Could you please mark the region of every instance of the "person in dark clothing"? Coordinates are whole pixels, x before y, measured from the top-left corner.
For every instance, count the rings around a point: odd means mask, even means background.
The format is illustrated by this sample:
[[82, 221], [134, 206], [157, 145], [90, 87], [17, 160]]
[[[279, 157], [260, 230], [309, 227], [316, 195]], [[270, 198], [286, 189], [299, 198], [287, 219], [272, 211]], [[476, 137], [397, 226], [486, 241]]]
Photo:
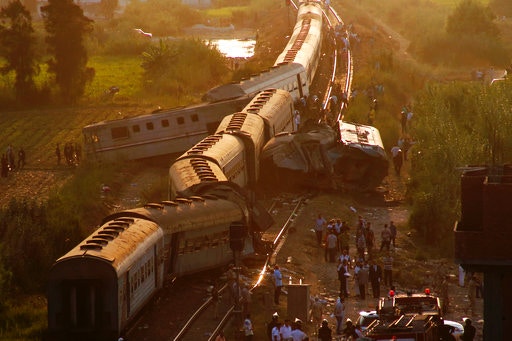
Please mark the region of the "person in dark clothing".
[[57, 144], [56, 147], [55, 152], [57, 159], [57, 165], [60, 165], [61, 158], [61, 154], [59, 144]]
[[321, 341], [331, 341], [332, 339], [332, 331], [329, 327], [328, 325], [328, 321], [324, 319], [322, 322], [321, 326], [318, 331], [318, 340]]
[[346, 323], [346, 327], [343, 330], [342, 335], [343, 335], [347, 338], [351, 337], [354, 339], [358, 338], [358, 336], [356, 333], [355, 329], [356, 329], [354, 324], [353, 323], [350, 319], [347, 319]]
[[380, 265], [376, 264], [374, 260], [370, 260], [369, 263], [369, 279], [372, 287], [373, 297], [375, 298], [379, 298], [380, 296], [380, 283], [382, 279], [382, 269]]
[[465, 319], [464, 331], [462, 335], [460, 336], [460, 340], [467, 341], [473, 341], [476, 333], [476, 328], [472, 325], [472, 321], [468, 318]]
[[24, 168], [25, 164], [25, 152], [23, 148], [20, 148], [18, 152], [18, 169], [20, 170]]
[[279, 325], [279, 320], [278, 322], [279, 316], [276, 311], [276, 313], [273, 314], [272, 319], [267, 325], [267, 334], [268, 340], [272, 340], [272, 332], [273, 328]]
[[1, 158], [1, 177], [7, 177], [8, 175], [8, 171], [9, 171], [7, 158], [5, 154], [3, 154]]

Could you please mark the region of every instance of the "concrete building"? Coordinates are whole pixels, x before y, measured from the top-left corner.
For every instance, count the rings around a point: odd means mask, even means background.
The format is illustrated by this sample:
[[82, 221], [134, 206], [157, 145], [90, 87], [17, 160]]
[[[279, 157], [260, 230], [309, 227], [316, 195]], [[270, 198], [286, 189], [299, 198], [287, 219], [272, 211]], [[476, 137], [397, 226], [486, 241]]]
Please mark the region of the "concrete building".
[[484, 340], [512, 340], [512, 164], [499, 167], [475, 167], [464, 172], [461, 179], [461, 217], [455, 226], [455, 261], [461, 264], [467, 272], [480, 272], [484, 274]]

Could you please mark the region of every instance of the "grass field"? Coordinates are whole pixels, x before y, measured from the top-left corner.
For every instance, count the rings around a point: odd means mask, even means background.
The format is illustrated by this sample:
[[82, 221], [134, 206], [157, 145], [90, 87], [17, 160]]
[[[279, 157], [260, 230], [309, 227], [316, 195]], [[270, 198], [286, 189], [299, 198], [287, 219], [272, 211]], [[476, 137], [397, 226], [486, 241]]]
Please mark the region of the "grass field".
[[141, 67], [142, 59], [140, 56], [94, 56], [89, 59], [89, 67], [95, 68], [95, 76], [93, 82], [87, 87], [85, 97], [89, 100], [93, 102], [97, 101], [102, 102], [105, 90], [112, 86], [116, 86], [120, 88], [120, 92], [115, 96], [124, 100], [138, 102], [143, 100], [142, 76], [143, 72], [143, 68]]

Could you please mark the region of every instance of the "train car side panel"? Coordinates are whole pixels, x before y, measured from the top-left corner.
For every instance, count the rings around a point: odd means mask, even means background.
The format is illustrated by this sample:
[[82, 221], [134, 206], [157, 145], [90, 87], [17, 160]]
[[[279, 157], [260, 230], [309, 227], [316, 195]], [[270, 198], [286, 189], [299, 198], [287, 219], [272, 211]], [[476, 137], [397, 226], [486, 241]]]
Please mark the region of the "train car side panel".
[[130, 118], [94, 123], [83, 128], [84, 150], [87, 158], [108, 161], [128, 160], [144, 158], [183, 152], [205, 137], [213, 133], [224, 116], [240, 110], [249, 102], [252, 97], [243, 96], [235, 99], [213, 103], [205, 103], [184, 108], [166, 110]]

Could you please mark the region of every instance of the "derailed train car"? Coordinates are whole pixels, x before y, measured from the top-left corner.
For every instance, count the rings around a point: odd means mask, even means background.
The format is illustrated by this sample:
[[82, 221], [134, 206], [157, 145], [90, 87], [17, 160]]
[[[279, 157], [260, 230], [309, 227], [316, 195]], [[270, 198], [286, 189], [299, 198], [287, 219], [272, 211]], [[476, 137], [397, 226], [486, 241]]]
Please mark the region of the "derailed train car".
[[269, 141], [262, 152], [262, 168], [266, 170], [266, 174], [262, 177], [267, 181], [278, 184], [286, 184], [293, 186], [304, 184], [326, 186], [347, 186], [354, 185], [360, 188], [372, 189], [378, 186], [387, 174], [389, 161], [380, 137], [379, 131], [374, 127], [339, 121], [337, 131], [325, 124], [307, 124], [297, 133], [279, 135]]
[[228, 113], [238, 111], [245, 107], [253, 97], [242, 96], [237, 98], [210, 103], [204, 103], [183, 108], [156, 111], [150, 114], [142, 115], [134, 117], [100, 122], [91, 124], [83, 128], [84, 150], [87, 158], [91, 160], [106, 161], [112, 162], [116, 161], [131, 160], [180, 153], [186, 150], [205, 137], [213, 133], [224, 116]]
[[282, 53], [278, 57], [274, 65], [280, 65], [290, 63], [297, 63], [303, 66], [306, 71], [307, 84], [311, 84], [313, 80], [321, 57], [319, 52], [321, 51], [323, 38], [323, 12], [321, 3], [310, 2], [302, 3], [298, 9], [297, 20], [292, 33], [291, 37]]
[[251, 188], [258, 182], [260, 170], [260, 154], [266, 142], [272, 137], [281, 132], [293, 130], [293, 100], [290, 94], [286, 91], [278, 89], [269, 89], [258, 94], [241, 112], [226, 116], [219, 125], [215, 134], [208, 137], [194, 146], [176, 160], [169, 169], [169, 198], [185, 195], [193, 195], [198, 187], [211, 183], [222, 181], [229, 181], [243, 188], [247, 187]]
[[[232, 185], [217, 188], [206, 195], [147, 205], [145, 207], [119, 212], [104, 219], [102, 226], [56, 262], [50, 270], [48, 288], [48, 333], [45, 340], [115, 340], [127, 325], [162, 286], [167, 275], [179, 276], [218, 267], [233, 260], [229, 236], [230, 228], [234, 226], [246, 226], [249, 240], [253, 231], [268, 227], [266, 221], [252, 222], [243, 196], [231, 194]], [[252, 253], [252, 243], [246, 241], [243, 253]]]

